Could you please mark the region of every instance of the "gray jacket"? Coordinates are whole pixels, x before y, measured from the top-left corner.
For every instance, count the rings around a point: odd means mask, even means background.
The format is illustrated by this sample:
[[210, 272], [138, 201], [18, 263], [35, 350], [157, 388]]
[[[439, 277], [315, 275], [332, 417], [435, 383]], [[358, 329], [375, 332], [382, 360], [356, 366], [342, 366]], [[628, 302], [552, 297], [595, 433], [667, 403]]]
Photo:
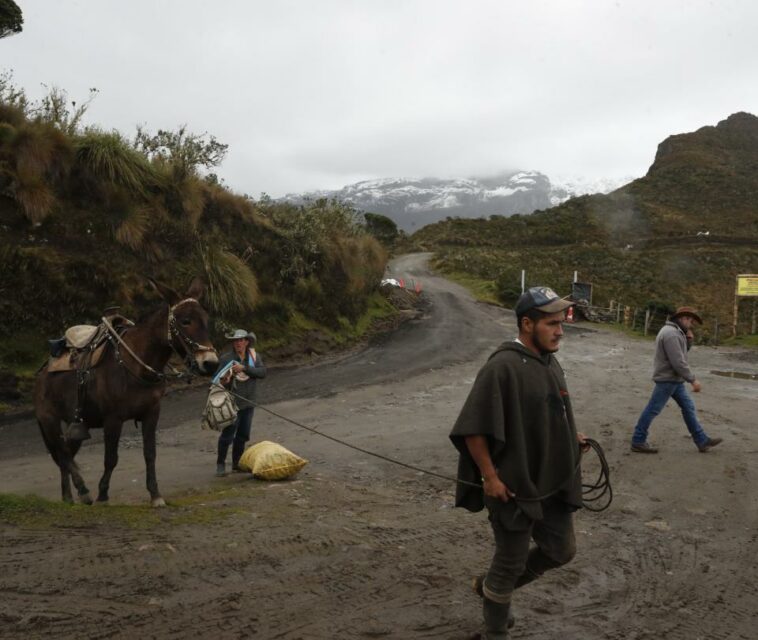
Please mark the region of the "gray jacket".
[[687, 356], [687, 343], [685, 331], [673, 321], [667, 321], [656, 337], [656, 349], [654, 359], [653, 381], [658, 382], [680, 382], [685, 381], [692, 383], [695, 379], [688, 365]]
[[236, 353], [233, 351], [223, 353], [219, 358], [219, 366], [217, 370], [218, 372], [231, 361], [240, 362], [244, 367], [244, 372], [249, 376], [249, 380], [241, 381], [233, 379], [231, 385], [227, 385], [235, 395], [234, 398], [239, 409], [243, 409], [254, 406], [256, 399], [256, 387], [257, 379], [266, 377], [266, 370], [261, 357], [257, 350], [253, 366], [249, 366], [248, 362], [241, 362]]

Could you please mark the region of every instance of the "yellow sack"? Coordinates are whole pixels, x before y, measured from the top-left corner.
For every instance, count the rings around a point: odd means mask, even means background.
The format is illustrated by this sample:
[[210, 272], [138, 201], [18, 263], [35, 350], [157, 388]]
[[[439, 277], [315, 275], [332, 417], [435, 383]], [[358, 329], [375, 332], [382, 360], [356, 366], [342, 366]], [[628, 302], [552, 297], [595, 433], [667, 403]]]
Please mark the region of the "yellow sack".
[[288, 478], [294, 475], [309, 462], [298, 456], [279, 444], [268, 441], [261, 441], [247, 448], [242, 455], [238, 463], [241, 470], [251, 471], [253, 475], [265, 480], [280, 480]]

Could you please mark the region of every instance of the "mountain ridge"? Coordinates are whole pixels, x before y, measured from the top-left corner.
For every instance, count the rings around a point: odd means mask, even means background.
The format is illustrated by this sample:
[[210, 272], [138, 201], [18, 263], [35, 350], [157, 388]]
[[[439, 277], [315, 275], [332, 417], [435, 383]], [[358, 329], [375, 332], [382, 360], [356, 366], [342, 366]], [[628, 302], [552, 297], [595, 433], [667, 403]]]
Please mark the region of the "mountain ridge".
[[361, 210], [384, 215], [391, 219], [404, 231], [411, 232], [449, 217], [478, 218], [496, 215], [508, 216], [518, 213], [526, 214], [556, 205], [578, 195], [591, 192], [608, 192], [621, 186], [622, 181], [608, 179], [590, 182], [578, 178], [555, 184], [544, 174], [538, 171], [508, 171], [489, 176], [466, 178], [382, 178], [360, 181], [336, 190], [318, 190], [301, 194], [291, 193], [279, 199], [297, 204], [322, 198], [334, 199], [349, 203]]
[[585, 195], [525, 216], [479, 220], [454, 220], [428, 225], [410, 238], [417, 248], [436, 252], [438, 268], [448, 272], [460, 272], [493, 282], [501, 301], [512, 302], [522, 269], [527, 269], [527, 284], [548, 284], [561, 291], [570, 287], [571, 273], [578, 271], [582, 281], [595, 283], [595, 300], [604, 303], [614, 300], [644, 308], [656, 300], [673, 306], [688, 304], [698, 307], [710, 318], [709, 323], [731, 324], [734, 305], [735, 275], [758, 271], [758, 116], [739, 111], [714, 126], [701, 127], [696, 131], [669, 136], [658, 145], [655, 158], [646, 175], [604, 195]]

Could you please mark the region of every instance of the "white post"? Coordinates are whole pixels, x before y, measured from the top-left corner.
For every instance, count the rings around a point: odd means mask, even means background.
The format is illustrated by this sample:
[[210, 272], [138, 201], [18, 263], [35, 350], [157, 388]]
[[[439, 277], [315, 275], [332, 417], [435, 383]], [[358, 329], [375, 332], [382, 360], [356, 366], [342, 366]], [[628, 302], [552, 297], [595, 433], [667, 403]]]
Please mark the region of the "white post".
[[521, 273], [521, 292], [524, 293], [525, 287], [525, 270], [522, 270]]
[[575, 284], [578, 280], [578, 271], [575, 270], [574, 272], [573, 281]]

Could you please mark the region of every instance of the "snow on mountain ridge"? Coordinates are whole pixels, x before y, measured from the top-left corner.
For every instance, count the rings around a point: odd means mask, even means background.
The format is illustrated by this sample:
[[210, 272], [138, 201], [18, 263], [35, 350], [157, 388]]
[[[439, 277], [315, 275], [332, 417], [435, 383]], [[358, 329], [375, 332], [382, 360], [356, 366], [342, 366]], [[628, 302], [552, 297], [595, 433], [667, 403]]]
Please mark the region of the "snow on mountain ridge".
[[356, 208], [389, 216], [402, 229], [409, 231], [450, 216], [472, 218], [499, 215], [528, 214], [538, 209], [547, 209], [573, 197], [590, 193], [605, 193], [625, 184], [622, 180], [605, 179], [596, 181], [568, 178], [552, 183], [547, 176], [537, 171], [513, 171], [490, 177], [445, 179], [439, 178], [382, 178], [365, 180], [346, 186], [339, 190], [322, 190], [301, 194], [288, 194], [283, 200], [299, 202], [321, 198], [333, 198], [353, 204]]

